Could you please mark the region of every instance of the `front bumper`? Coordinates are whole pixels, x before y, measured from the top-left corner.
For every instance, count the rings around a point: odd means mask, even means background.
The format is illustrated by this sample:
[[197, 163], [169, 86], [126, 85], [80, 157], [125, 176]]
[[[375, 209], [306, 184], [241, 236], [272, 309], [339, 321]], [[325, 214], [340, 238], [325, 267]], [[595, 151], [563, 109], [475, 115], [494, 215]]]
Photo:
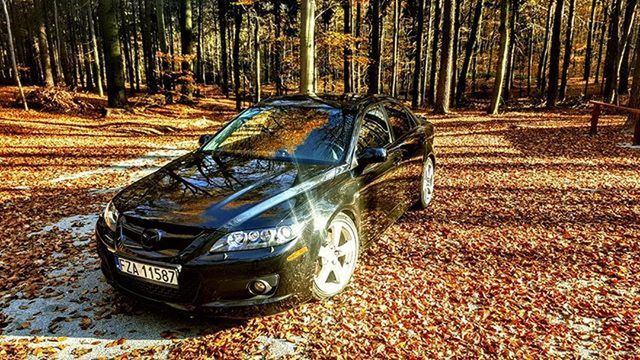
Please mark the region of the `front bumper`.
[[[309, 300], [314, 268], [314, 261], [320, 242], [314, 239], [315, 235], [306, 235], [290, 243], [269, 249], [247, 250], [216, 257], [202, 256], [180, 264], [181, 270], [178, 279], [178, 288], [157, 284], [144, 279], [125, 275], [116, 268], [115, 256], [160, 266], [171, 266], [177, 263], [165, 263], [139, 257], [123, 246], [112, 246], [105, 240], [104, 229], [99, 222], [96, 231], [97, 248], [101, 261], [101, 268], [108, 282], [117, 289], [126, 294], [142, 300], [147, 303], [160, 304], [182, 311], [232, 317], [244, 317], [270, 314], [285, 310], [298, 303]], [[249, 284], [257, 280], [263, 280], [272, 288], [264, 294], [256, 295], [249, 290]]]

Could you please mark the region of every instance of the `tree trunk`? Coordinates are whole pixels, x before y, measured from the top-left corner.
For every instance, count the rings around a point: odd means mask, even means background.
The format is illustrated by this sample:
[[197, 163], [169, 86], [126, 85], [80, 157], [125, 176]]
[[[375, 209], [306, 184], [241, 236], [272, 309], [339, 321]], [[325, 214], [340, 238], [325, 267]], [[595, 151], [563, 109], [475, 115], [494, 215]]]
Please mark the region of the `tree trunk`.
[[[597, 0], [592, 0], [590, 15], [588, 23], [587, 44], [586, 42], [585, 57], [584, 66], [583, 79], [586, 83], [585, 90], [588, 85], [588, 81], [590, 76], [593, 42], [593, 35], [595, 28], [595, 17], [597, 4]], [[586, 89], [585, 94], [586, 96]]]
[[[474, 51], [473, 55], [472, 68], [472, 85], [471, 92], [472, 94], [476, 92], [476, 87], [477, 81], [476, 83], [477, 77], [477, 60], [479, 56], [478, 51]], [[478, 47], [478, 50], [482, 49], [482, 44], [480, 38], [480, 43]]]
[[[91, 39], [91, 44], [93, 64], [93, 70], [95, 85], [97, 86], [98, 92], [101, 97], [104, 96], [103, 85], [103, 81], [101, 71], [100, 53], [98, 45], [94, 22], [93, 17], [93, 13], [92, 4], [89, 0], [87, 7], [88, 11], [87, 15], [88, 19], [88, 23]], [[117, 27], [117, 21], [116, 23], [116, 29]]]
[[500, 32], [500, 45], [499, 58], [493, 90], [491, 103], [489, 110], [489, 114], [497, 114], [499, 111], [500, 104], [502, 100], [502, 94], [504, 87], [505, 74], [507, 69], [508, 55], [510, 36], [510, 12], [511, 8], [510, 4], [510, 0], [502, 0], [501, 5]]
[[151, 0], [140, 0], [140, 9], [144, 9], [144, 15], [141, 16], [143, 52], [145, 61], [145, 74], [147, 85], [147, 89], [148, 93], [155, 94], [158, 90], [158, 86], [155, 73], [155, 55], [153, 47], [152, 28], [152, 7], [150, 3]]
[[436, 93], [437, 92], [436, 85], [438, 73], [438, 52], [440, 48], [439, 40], [440, 36], [441, 29], [442, 7], [442, 0], [435, 0], [434, 23], [431, 58], [432, 60], [430, 72], [429, 83], [429, 88], [428, 101], [431, 105], [435, 103]]
[[106, 70], [108, 97], [108, 103], [110, 107], [124, 107], [127, 101], [125, 90], [125, 78], [119, 39], [119, 33], [115, 0], [99, 0], [99, 8], [98, 10], [100, 21], [103, 47]]
[[228, 5], [228, 0], [219, 0], [218, 5], [219, 24], [220, 30], [220, 39], [221, 61], [222, 83], [222, 90], [223, 94], [227, 97], [229, 96], [229, 86], [228, 63], [227, 40], [228, 23], [227, 22]]
[[[633, 77], [630, 95], [628, 103], [628, 107], [635, 108], [640, 108], [640, 33], [636, 39], [635, 47], [636, 47], [634, 63], [634, 68]], [[636, 115], [629, 115], [625, 126], [628, 130], [632, 130], [636, 127], [639, 120], [640, 116]]]
[[627, 42], [627, 43], [620, 67], [618, 83], [618, 94], [626, 94], [629, 89], [629, 71], [630, 73], [629, 65], [629, 61], [631, 57], [633, 37], [632, 33]]
[[568, 22], [566, 28], [566, 32], [564, 48], [564, 55], [561, 79], [561, 84], [559, 92], [559, 98], [562, 102], [565, 99], [567, 90], [568, 74], [569, 68], [571, 61], [571, 54], [573, 42], [573, 30], [575, 14], [575, 6], [576, 0], [570, 0], [569, 5]]
[[60, 63], [58, 49], [54, 38], [52, 34], [53, 32], [49, 14], [51, 10], [52, 1], [50, 0], [43, 5], [45, 13], [48, 15], [44, 16], [45, 26], [45, 32], [48, 44], [48, 54], [50, 59], [54, 80], [54, 84], [59, 84], [63, 83], [62, 70], [61, 72]]
[[445, 114], [449, 112], [451, 88], [453, 51], [453, 37], [456, 8], [456, 0], [443, 0], [443, 5], [442, 16], [443, 20], [442, 31], [442, 50], [440, 58], [440, 65], [438, 77], [438, 83], [436, 100], [435, 105], [435, 112], [439, 114]]
[[203, 11], [204, 9], [203, 4], [203, 0], [198, 0], [198, 21], [197, 26], [198, 30], [197, 51], [197, 60], [196, 64], [197, 82], [199, 83], [206, 84], [206, 75], [204, 69], [204, 45], [203, 22]]
[[162, 71], [161, 75], [164, 89], [166, 102], [169, 104], [173, 103], [173, 89], [171, 67], [169, 50], [166, 37], [165, 15], [164, 8], [164, 0], [155, 0], [156, 10], [156, 21], [158, 42], [161, 54], [162, 64]]
[[616, 71], [616, 61], [618, 57], [619, 47], [619, 20], [622, 0], [614, 0], [615, 2], [612, 7], [612, 11], [610, 19], [609, 32], [609, 38], [607, 44], [604, 69], [603, 73], [604, 83], [603, 98], [604, 96], [605, 101], [611, 101], [615, 98], [614, 93], [614, 89], [617, 82]]
[[[67, 16], [67, 30], [69, 33], [70, 40], [71, 58], [71, 65], [73, 80], [73, 85], [76, 86], [80, 85], [83, 86], [84, 81], [82, 80], [82, 76], [81, 71], [82, 67], [80, 64], [78, 52], [78, 46], [76, 37], [77, 35], [75, 29], [75, 18], [73, 23], [71, 16]], [[73, 4], [72, 7], [73, 10]]]
[[60, 56], [62, 71], [64, 78], [66, 86], [72, 86], [74, 83], [72, 72], [72, 67], [70, 63], [67, 49], [66, 45], [62, 41], [61, 27], [60, 26], [58, 11], [58, 4], [57, 0], [54, 0], [53, 4], [54, 12], [54, 22], [56, 30], [56, 39], [57, 49]]
[[533, 69], [533, 52], [534, 48], [533, 44], [534, 34], [534, 26], [531, 26], [529, 37], [528, 46], [528, 53], [527, 76], [527, 96], [531, 96], [532, 73]]
[[194, 79], [193, 78], [193, 64], [194, 42], [192, 18], [192, 4], [191, 0], [180, 0], [180, 16], [181, 46], [182, 62], [181, 66], [182, 72], [182, 77], [181, 96], [180, 101], [184, 103], [189, 103], [193, 102]]
[[381, 54], [380, 43], [381, 28], [380, 24], [381, 20], [380, 15], [380, 0], [370, 0], [371, 11], [370, 9], [371, 22], [370, 49], [369, 57], [368, 82], [369, 82], [368, 91], [369, 94], [378, 94], [380, 90], [380, 58]]
[[607, 7], [603, 5], [603, 19], [600, 25], [600, 37], [598, 53], [596, 65], [595, 79], [595, 83], [598, 84], [599, 82], [601, 65], [602, 63], [602, 58], [603, 48], [605, 41], [605, 35], [607, 28], [606, 26], [609, 12]]
[[461, 17], [462, 7], [464, 3], [464, 0], [456, 0], [457, 9], [454, 15], [454, 19], [453, 44], [452, 46], [453, 50], [451, 63], [452, 62], [451, 78], [450, 83], [451, 84], [450, 95], [455, 99], [457, 87], [456, 88], [456, 83], [458, 75], [459, 42], [461, 22]]
[[284, 91], [283, 86], [282, 61], [283, 48], [282, 33], [281, 28], [282, 30], [281, 10], [282, 4], [281, 0], [274, 0], [274, 11], [275, 33], [275, 38], [274, 67], [273, 71], [275, 76], [276, 94], [278, 95], [282, 95]]
[[593, 39], [596, 28], [595, 25], [595, 19], [597, 3], [597, 0], [592, 0], [590, 15], [588, 26], [587, 43], [586, 45], [584, 67], [583, 72], [583, 80], [585, 81], [584, 90], [584, 98], [587, 99], [588, 97], [588, 89], [591, 72], [591, 66], [593, 50]]
[[[352, 48], [352, 44], [349, 43], [344, 46], [343, 53], [343, 74], [344, 92], [349, 93], [353, 92], [353, 66], [352, 59], [353, 55]], [[343, 0], [343, 11], [344, 15], [343, 22], [343, 33], [347, 36], [352, 36], [353, 29], [352, 22], [352, 0]]]
[[422, 73], [422, 46], [424, 27], [424, 10], [425, 0], [418, 0], [418, 8], [416, 16], [417, 18], [417, 24], [416, 45], [414, 57], [414, 66], [412, 86], [412, 108], [417, 109], [421, 104], [421, 90], [420, 81]]
[[255, 85], [254, 83], [255, 91], [255, 101], [260, 103], [261, 99], [261, 54], [260, 49], [261, 45], [260, 32], [260, 21], [257, 15], [254, 19], [254, 53], [255, 75]]
[[427, 83], [434, 61], [431, 57], [432, 49], [433, 45], [431, 37], [433, 26], [433, 16], [434, 0], [425, 0], [428, 1], [428, 8], [425, 6], [425, 10], [428, 16], [427, 27], [423, 37], [423, 43], [427, 42], [424, 48], [424, 57], [423, 68], [420, 83], [421, 96], [420, 101], [420, 105], [423, 106], [426, 104], [427, 94]]
[[[392, 97], [397, 97], [397, 89], [398, 67], [398, 52], [399, 30], [400, 4], [400, 0], [394, 0], [393, 26], [392, 53], [391, 76], [390, 93]], [[424, 4], [424, 0], [420, 1]]]
[[43, 85], [47, 87], [55, 86], [51, 62], [49, 55], [49, 47], [46, 30], [44, 16], [45, 18], [44, 0], [35, 0], [36, 15], [37, 23], [38, 45], [41, 64], [42, 71]]
[[234, 91], [236, 99], [236, 110], [240, 112], [242, 105], [242, 95], [240, 92], [240, 87], [241, 83], [240, 78], [240, 38], [242, 23], [242, 9], [240, 5], [234, 5], [234, 30], [233, 53], [233, 67], [234, 87]]
[[560, 68], [561, 35], [563, 8], [564, 0], [557, 0], [554, 18], [554, 23], [552, 33], [552, 37], [550, 53], [549, 76], [549, 81], [547, 95], [547, 107], [555, 107], [558, 96], [558, 85]]
[[462, 66], [457, 85], [456, 98], [456, 102], [459, 106], [462, 102], [466, 88], [466, 84], [469, 68], [473, 54], [476, 51], [478, 35], [480, 33], [482, 25], [482, 18], [485, 0], [478, 0], [475, 10], [470, 33], [466, 44], [465, 55]]
[[[360, 1], [356, 1], [356, 19], [355, 26], [356, 48], [356, 53], [359, 57], [360, 53], [360, 42], [362, 23], [362, 5]], [[356, 65], [355, 73], [354, 86], [354, 91], [358, 94], [360, 90], [361, 78], [361, 65], [359, 61]]]
[[516, 31], [516, 27], [518, 22], [519, 14], [519, 0], [511, 0], [512, 4], [511, 16], [510, 25], [510, 34], [507, 65], [505, 79], [505, 88], [503, 94], [503, 98], [505, 102], [509, 100], [511, 93], [512, 88], [515, 69], [515, 57], [516, 53], [515, 48], [517, 32]]
[[139, 48], [138, 37], [138, 25], [137, 27], [138, 18], [137, 14], [138, 0], [132, 0], [132, 12], [133, 34], [133, 43], [134, 59], [136, 91], [140, 91], [140, 80], [141, 76], [140, 69], [140, 58], [139, 54], [140, 54]]
[[89, 45], [91, 42], [91, 38], [89, 34], [89, 30], [88, 11], [85, 11], [83, 15], [81, 12], [82, 22], [81, 26], [82, 30], [82, 37], [81, 46], [83, 57], [85, 71], [86, 87], [90, 91], [94, 90], [94, 80], [92, 66], [92, 58], [93, 56]]
[[628, 48], [627, 43], [628, 43], [635, 17], [635, 13], [637, 2], [637, 0], [628, 0], [626, 4], [625, 15], [622, 26], [622, 31], [620, 41], [618, 45], [618, 52], [616, 57], [613, 78], [611, 82], [613, 89], [611, 89], [611, 95], [609, 98], [609, 102], [613, 102], [617, 100], [618, 92], [618, 82], [620, 75], [623, 60], [625, 59], [625, 55]]
[[125, 56], [125, 64], [127, 77], [129, 82], [130, 90], [131, 94], [133, 94], [135, 89], [134, 80], [133, 58], [132, 57], [130, 45], [130, 35], [129, 31], [127, 18], [126, 13], [126, 2], [120, 1], [120, 12], [121, 18], [123, 23], [121, 29], [122, 35], [121, 33], [123, 49]]
[[18, 87], [23, 104], [24, 110], [28, 111], [29, 110], [28, 106], [21, 83], [16, 60], [15, 50], [13, 42], [13, 38], [11, 26], [10, 18], [6, 3], [6, 0], [1, 0], [2, 2], [6, 23], [7, 32], [8, 36], [9, 49], [12, 65], [12, 70], [15, 82]]
[[315, 10], [315, 0], [302, 0], [300, 16], [301, 16], [300, 47], [300, 92], [304, 94], [311, 94], [315, 92], [314, 65], [314, 58], [315, 47], [314, 40]]
[[540, 60], [538, 65], [537, 82], [538, 91], [542, 94], [545, 90], [546, 86], [546, 71], [548, 56], [549, 43], [551, 39], [551, 28], [552, 20], [554, 13], [554, 0], [549, 0], [545, 30], [543, 41], [543, 48], [540, 56]]

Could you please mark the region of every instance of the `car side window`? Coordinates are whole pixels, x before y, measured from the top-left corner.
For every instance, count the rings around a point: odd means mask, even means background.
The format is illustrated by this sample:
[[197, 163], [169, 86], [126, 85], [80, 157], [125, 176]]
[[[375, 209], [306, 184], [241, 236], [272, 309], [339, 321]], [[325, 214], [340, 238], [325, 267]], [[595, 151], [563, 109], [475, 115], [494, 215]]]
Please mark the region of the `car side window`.
[[390, 124], [397, 139], [405, 135], [409, 132], [415, 127], [415, 123], [411, 117], [403, 107], [397, 104], [391, 103], [385, 104], [385, 109], [388, 115], [389, 124]]
[[384, 147], [391, 142], [391, 138], [389, 128], [383, 112], [380, 108], [376, 107], [367, 111], [362, 121], [362, 124], [358, 138], [358, 153], [362, 151], [364, 148], [371, 147]]

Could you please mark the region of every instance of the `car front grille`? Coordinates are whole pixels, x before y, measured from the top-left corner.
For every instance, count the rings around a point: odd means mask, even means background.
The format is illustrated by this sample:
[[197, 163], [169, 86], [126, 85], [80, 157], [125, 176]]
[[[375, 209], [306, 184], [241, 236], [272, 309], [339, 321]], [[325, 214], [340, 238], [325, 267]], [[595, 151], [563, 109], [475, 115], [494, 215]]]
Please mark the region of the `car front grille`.
[[183, 277], [179, 278], [179, 287], [177, 288], [156, 284], [146, 281], [137, 279], [133, 277], [121, 274], [117, 274], [117, 281], [119, 285], [135, 293], [155, 300], [180, 303], [189, 303], [194, 302], [199, 290], [199, 281], [188, 277]]
[[[175, 256], [190, 245], [198, 236], [202, 232], [193, 230], [190, 232], [181, 233], [169, 232], [164, 232], [164, 235], [159, 243], [155, 245], [153, 249], [148, 249], [157, 253], [161, 257], [171, 257]], [[142, 235], [145, 229], [142, 225], [127, 221], [123, 221], [122, 226], [122, 235], [120, 241], [127, 247], [133, 249], [142, 249]]]

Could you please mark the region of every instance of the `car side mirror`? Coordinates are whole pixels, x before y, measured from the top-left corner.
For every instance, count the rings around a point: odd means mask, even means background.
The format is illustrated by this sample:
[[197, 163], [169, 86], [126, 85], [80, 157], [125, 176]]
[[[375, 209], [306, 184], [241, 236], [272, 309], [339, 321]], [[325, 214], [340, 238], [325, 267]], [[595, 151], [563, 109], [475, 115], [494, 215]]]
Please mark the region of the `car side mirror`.
[[201, 136], [200, 135], [199, 142], [199, 146], [201, 147], [210, 141], [210, 140], [215, 136], [210, 134], [206, 134]]
[[387, 161], [387, 152], [385, 148], [380, 148], [366, 147], [362, 152], [357, 159], [359, 164], [366, 165], [376, 163], [381, 163]]

